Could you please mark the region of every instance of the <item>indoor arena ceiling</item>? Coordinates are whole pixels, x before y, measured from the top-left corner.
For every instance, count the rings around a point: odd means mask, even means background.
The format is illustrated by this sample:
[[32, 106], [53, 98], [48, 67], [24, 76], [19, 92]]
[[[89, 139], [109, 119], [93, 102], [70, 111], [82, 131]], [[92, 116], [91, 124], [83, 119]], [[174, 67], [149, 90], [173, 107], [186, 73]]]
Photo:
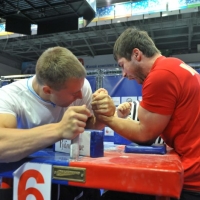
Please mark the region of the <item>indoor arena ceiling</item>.
[[[17, 37], [13, 38], [8, 35], [2, 39], [0, 37], [0, 50], [1, 54], [7, 54], [19, 59], [22, 61], [29, 61], [36, 60], [45, 49], [55, 46], [61, 46], [69, 48], [77, 57], [85, 56], [89, 56], [93, 57], [99, 55], [112, 54], [114, 43], [119, 35], [128, 27], [135, 26], [143, 30], [146, 30], [155, 42], [157, 47], [161, 50], [164, 55], [179, 54], [194, 52], [198, 52], [197, 46], [200, 42], [200, 12], [198, 7], [195, 11], [191, 8], [191, 12], [177, 11], [179, 12], [172, 12], [171, 15], [165, 16], [161, 13], [157, 17], [153, 17], [150, 15], [137, 20], [126, 20], [120, 23], [114, 22], [104, 24], [85, 27], [78, 30], [68, 31], [42, 35], [29, 35], [21, 37]], [[18, 0], [18, 2], [26, 2], [34, 10], [36, 9], [31, 2], [36, 2], [40, 3], [45, 1], [51, 9], [51, 0]], [[11, 2], [17, 2], [16, 0], [0, 0], [0, 16], [3, 16], [3, 5], [9, 5], [13, 6]], [[103, 7], [108, 5], [108, 0], [97, 0], [97, 7]], [[122, 2], [126, 2], [121, 0], [110, 0], [111, 4]], [[68, 2], [70, 0], [62, 0], [64, 3]], [[19, 10], [17, 12], [24, 12]], [[59, 11], [57, 11], [58, 15]]]

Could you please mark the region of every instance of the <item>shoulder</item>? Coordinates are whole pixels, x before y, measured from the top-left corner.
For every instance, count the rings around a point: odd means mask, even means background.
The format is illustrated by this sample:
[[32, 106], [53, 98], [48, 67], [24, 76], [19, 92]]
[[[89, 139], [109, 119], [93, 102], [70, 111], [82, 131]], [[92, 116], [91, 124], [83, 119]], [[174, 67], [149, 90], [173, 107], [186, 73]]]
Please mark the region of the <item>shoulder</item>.
[[152, 83], [151, 81], [156, 84], [161, 84], [169, 81], [170, 80], [178, 81], [180, 74], [183, 69], [180, 65], [184, 62], [179, 59], [170, 57], [170, 58], [161, 57], [156, 60], [153, 66], [144, 83], [146, 83], [150, 81], [150, 83]]
[[27, 88], [26, 85], [27, 87], [27, 79], [21, 79], [23, 80], [16, 81], [7, 85], [4, 86], [0, 88], [1, 91], [6, 91], [8, 90], [11, 91], [9, 90], [13, 91], [18, 92], [16, 91], [21, 91], [23, 88], [23, 90]]
[[166, 58], [167, 57], [162, 57], [160, 58], [159, 58], [155, 61], [154, 66], [153, 65], [151, 72], [150, 70], [150, 75], [158, 74], [158, 72], [161, 76], [164, 75], [174, 75], [176, 76], [183, 72], [187, 72], [183, 66], [184, 65], [186, 65], [183, 61], [179, 59], [174, 57], [170, 57]]
[[89, 82], [85, 77], [84, 83], [82, 89], [83, 96], [86, 96], [83, 94], [87, 93], [91, 93], [92, 95], [92, 92], [91, 87]]
[[89, 81], [85, 78], [83, 87], [89, 88], [88, 87], [90, 88], [91, 87]]
[[0, 101], [3, 102], [8, 102], [6, 103], [11, 102], [13, 104], [18, 101], [21, 102], [21, 99], [25, 98], [26, 95], [28, 91], [26, 84], [26, 80], [24, 79], [22, 80], [20, 80], [12, 83], [8, 85], [6, 85], [1, 88], [0, 89], [0, 95], [1, 97]]

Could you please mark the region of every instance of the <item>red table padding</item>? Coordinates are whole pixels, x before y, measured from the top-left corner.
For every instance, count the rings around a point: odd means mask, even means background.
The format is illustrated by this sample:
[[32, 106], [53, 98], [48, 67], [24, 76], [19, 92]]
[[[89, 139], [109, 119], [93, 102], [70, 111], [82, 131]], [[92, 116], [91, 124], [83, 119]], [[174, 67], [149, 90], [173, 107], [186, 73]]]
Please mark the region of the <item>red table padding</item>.
[[78, 167], [82, 167], [86, 168], [86, 180], [84, 183], [68, 181], [69, 186], [70, 185], [86, 187], [97, 188], [120, 191], [131, 192], [161, 196], [173, 197], [178, 198], [181, 192], [183, 183], [183, 168], [179, 156], [172, 150], [168, 148], [167, 154], [163, 155], [153, 154], [144, 154], [124, 153], [123, 151], [113, 150], [106, 150], [103, 157], [97, 158], [83, 157], [78, 161], [71, 161], [68, 166]]

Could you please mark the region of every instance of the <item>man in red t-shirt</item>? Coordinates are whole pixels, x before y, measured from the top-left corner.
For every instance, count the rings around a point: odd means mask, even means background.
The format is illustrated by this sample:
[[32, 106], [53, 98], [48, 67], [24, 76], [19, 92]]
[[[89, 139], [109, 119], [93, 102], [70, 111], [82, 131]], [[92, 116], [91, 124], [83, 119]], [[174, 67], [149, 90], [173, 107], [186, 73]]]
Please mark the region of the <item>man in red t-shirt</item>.
[[[123, 76], [131, 80], [135, 80], [142, 85], [142, 99], [138, 111], [138, 117], [140, 122], [132, 120], [124, 120], [115, 116], [107, 117], [102, 115], [100, 118], [105, 124], [124, 137], [134, 142], [142, 144], [147, 143], [151, 144], [160, 134], [165, 143], [174, 149], [180, 156], [184, 169], [184, 184], [180, 199], [183, 200], [200, 200], [200, 111], [200, 75], [192, 68], [177, 58], [167, 58], [162, 55], [146, 32], [133, 28], [127, 28], [117, 40], [114, 47], [114, 56], [123, 71]], [[120, 193], [117, 193], [117, 200], [123, 199], [155, 199], [155, 197], [142, 195], [140, 196], [132, 194], [127, 194], [127, 198], [124, 197], [122, 192], [123, 198], [120, 198]], [[112, 199], [116, 198], [116, 194], [109, 192], [102, 195], [102, 199]]]

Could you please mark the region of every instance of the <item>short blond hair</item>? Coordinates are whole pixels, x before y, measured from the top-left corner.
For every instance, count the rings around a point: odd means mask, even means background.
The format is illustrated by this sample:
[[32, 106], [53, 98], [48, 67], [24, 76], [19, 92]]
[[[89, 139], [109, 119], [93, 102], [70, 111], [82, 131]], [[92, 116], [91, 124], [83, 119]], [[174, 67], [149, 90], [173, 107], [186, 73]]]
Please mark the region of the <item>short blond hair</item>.
[[86, 77], [86, 71], [84, 67], [77, 58], [71, 51], [66, 48], [57, 46], [57, 47], [50, 48], [43, 52], [41, 56], [39, 58], [36, 65], [36, 77], [39, 84], [42, 85], [46, 84], [47, 85], [54, 89], [58, 90], [62, 88], [64, 83], [69, 79], [72, 78], [82, 78]]

